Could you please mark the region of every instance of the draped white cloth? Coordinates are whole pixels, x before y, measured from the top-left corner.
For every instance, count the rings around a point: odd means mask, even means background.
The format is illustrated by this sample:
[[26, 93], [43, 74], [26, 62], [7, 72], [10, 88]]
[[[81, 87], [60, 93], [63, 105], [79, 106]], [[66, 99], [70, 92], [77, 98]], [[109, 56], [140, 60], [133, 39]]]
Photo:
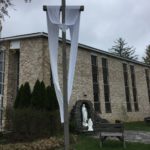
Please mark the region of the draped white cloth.
[[65, 33], [68, 28], [70, 30], [71, 44], [70, 54], [69, 61], [69, 66], [67, 78], [68, 80], [68, 105], [69, 103], [72, 91], [73, 85], [74, 76], [75, 70], [76, 61], [77, 57], [78, 41], [79, 30], [80, 18], [80, 6], [67, 6], [66, 9], [66, 13], [65, 24], [62, 24], [60, 20], [60, 6], [47, 6], [47, 15], [48, 35], [49, 47], [50, 61], [51, 67], [54, 85], [59, 105], [60, 111], [61, 122], [63, 123], [64, 122], [64, 118], [63, 99], [63, 95], [60, 86], [59, 82], [58, 69], [58, 55], [59, 29], [63, 30]]

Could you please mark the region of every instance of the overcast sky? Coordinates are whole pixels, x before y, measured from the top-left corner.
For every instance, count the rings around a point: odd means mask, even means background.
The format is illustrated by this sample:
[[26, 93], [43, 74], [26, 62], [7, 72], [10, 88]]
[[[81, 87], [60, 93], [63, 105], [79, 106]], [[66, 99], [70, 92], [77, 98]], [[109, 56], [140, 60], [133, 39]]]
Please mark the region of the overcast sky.
[[[67, 0], [68, 5], [85, 5], [85, 10], [82, 14], [81, 18], [80, 33], [79, 42], [87, 45], [107, 51], [111, 48], [117, 38], [121, 37], [125, 39], [129, 46], [134, 46], [136, 49], [136, 54], [138, 54], [141, 61], [141, 57], [144, 56], [146, 46], [150, 43], [150, 0]], [[3, 23], [3, 28], [2, 35], [3, 37], [15, 35], [31, 33], [38, 32], [47, 32], [46, 19], [45, 13], [42, 9], [42, 5], [60, 5], [62, 0], [32, 0], [32, 3], [26, 4], [25, 5], [24, 0], [12, 0], [15, 6], [11, 9], [9, 9], [9, 13], [10, 17], [6, 17]]]

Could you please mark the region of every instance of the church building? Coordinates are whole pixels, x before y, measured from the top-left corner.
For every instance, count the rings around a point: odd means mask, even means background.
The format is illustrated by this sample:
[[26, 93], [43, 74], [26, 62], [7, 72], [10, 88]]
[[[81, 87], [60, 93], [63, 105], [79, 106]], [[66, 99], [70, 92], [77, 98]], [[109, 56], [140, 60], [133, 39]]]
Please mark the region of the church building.
[[[69, 106], [70, 111], [78, 100], [84, 100], [91, 101], [95, 110], [101, 117], [113, 122], [116, 120], [129, 121], [143, 121], [144, 117], [150, 116], [150, 66], [138, 61], [131, 60], [121, 57], [115, 55], [105, 51], [81, 44], [79, 44], [78, 49], [78, 53], [76, 66], [73, 88], [71, 99]], [[47, 33], [39, 32], [40, 33], [35, 33], [15, 36], [3, 38], [0, 39], [1, 50], [0, 51], [0, 126], [3, 126], [5, 119], [5, 112], [7, 107], [13, 107], [13, 105], [19, 86], [27, 81], [29, 82], [32, 90], [37, 79], [44, 81], [46, 86], [51, 85], [52, 76], [51, 78], [48, 45], [48, 37]], [[61, 47], [62, 43], [60, 38], [59, 44], [59, 48], [58, 67], [60, 82], [62, 88], [62, 52]], [[70, 41], [67, 41], [67, 57], [69, 53]]]

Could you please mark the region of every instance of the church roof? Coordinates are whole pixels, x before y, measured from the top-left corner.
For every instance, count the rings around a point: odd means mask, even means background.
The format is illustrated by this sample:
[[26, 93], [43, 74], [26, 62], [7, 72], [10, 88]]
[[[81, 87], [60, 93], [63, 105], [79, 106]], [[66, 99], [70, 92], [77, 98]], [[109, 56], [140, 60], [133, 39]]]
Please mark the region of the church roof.
[[[118, 56], [112, 53], [99, 49], [92, 47], [82, 44], [79, 43], [79, 48], [82, 48], [90, 51], [93, 52], [99, 53], [108, 57], [112, 57], [118, 59], [128, 62], [134, 63], [140, 65], [147, 67], [150, 67], [150, 66], [142, 62], [135, 60], [128, 59], [123, 57]], [[10, 41], [23, 39], [27, 38], [42, 37], [48, 38], [48, 34], [44, 32], [38, 32], [36, 33], [26, 34], [13, 36], [1, 38], [0, 41], [1, 42], [6, 41]], [[70, 40], [67, 40], [67, 43], [70, 44]], [[59, 38], [60, 42], [62, 41], [61, 37], [60, 40]]]

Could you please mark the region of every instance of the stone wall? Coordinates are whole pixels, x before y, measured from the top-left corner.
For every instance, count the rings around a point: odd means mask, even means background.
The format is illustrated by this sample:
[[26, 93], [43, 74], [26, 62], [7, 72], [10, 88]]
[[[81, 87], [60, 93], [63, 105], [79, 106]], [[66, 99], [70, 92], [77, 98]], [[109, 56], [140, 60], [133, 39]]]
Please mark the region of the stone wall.
[[[133, 121], [143, 120], [143, 118], [150, 115], [150, 106], [148, 98], [147, 87], [145, 75], [145, 70], [147, 67], [138, 64], [134, 64], [120, 59], [111, 57], [100, 53], [89, 50], [80, 47], [78, 53], [76, 68], [73, 89], [71, 100], [69, 106], [69, 111], [76, 102], [76, 101], [80, 99], [89, 100], [93, 103], [93, 90], [91, 60], [91, 54], [97, 55], [98, 63], [98, 73], [99, 91], [100, 95], [99, 96], [100, 102], [101, 112], [100, 116], [112, 121], [118, 120]], [[20, 51], [20, 62], [19, 83], [20, 85], [25, 82], [28, 81], [33, 89], [34, 84], [37, 79], [44, 81], [46, 85], [50, 85], [50, 79], [51, 81], [50, 72], [50, 67], [49, 58], [48, 45], [47, 38], [43, 37], [37, 37], [33, 38], [29, 38], [20, 40], [21, 44]], [[110, 99], [111, 103], [112, 113], [106, 113], [105, 107], [104, 92], [103, 76], [102, 71], [102, 59], [104, 56], [108, 61], [109, 77], [110, 95]], [[14, 68], [9, 65], [16, 62], [13, 62], [12, 57], [11, 50], [6, 51], [6, 57], [5, 66], [6, 66], [5, 73], [5, 88], [4, 93], [5, 101], [11, 101], [10, 99], [6, 100], [13, 91], [9, 88], [15, 88], [10, 85], [12, 85], [11, 81], [10, 72], [13, 72], [12, 68]], [[132, 112], [127, 112], [124, 82], [123, 69], [122, 63], [126, 63], [128, 66], [129, 85], [130, 89], [130, 95], [132, 106]], [[137, 91], [139, 107], [139, 111], [136, 113], [134, 109], [133, 98], [130, 70], [129, 65], [134, 65], [135, 69]], [[59, 68], [58, 66], [59, 72], [60, 82], [61, 88], [63, 88], [62, 83], [62, 57], [61, 42], [59, 48], [59, 55], [58, 60]], [[69, 45], [67, 45], [67, 56], [69, 56]]]
[[20, 85], [26, 82], [27, 80], [30, 84], [32, 90], [37, 79], [42, 80], [43, 80], [43, 48], [43, 43], [41, 38], [28, 38], [30, 39], [26, 39], [19, 41], [21, 42], [20, 51], [20, 76], [19, 81]]

